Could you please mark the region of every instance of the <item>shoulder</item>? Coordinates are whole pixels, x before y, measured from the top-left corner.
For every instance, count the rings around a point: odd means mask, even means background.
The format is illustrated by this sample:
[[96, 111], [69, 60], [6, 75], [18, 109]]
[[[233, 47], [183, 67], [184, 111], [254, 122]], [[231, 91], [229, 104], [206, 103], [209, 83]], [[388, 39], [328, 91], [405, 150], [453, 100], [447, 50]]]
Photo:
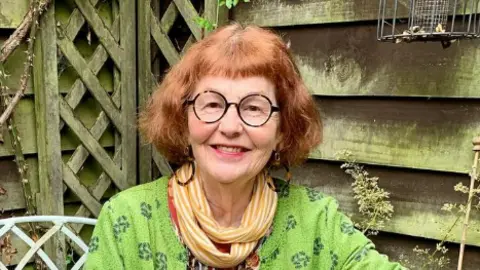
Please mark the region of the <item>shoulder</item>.
[[313, 212], [318, 212], [318, 213], [327, 211], [336, 210], [334, 209], [324, 208], [329, 205], [337, 205], [336, 200], [331, 196], [325, 194], [313, 188], [308, 187], [300, 185], [293, 184], [289, 184], [284, 181], [279, 179], [275, 179], [275, 184], [279, 200], [279, 203], [289, 206], [289, 208], [293, 207], [294, 209], [301, 210], [302, 213], [306, 211], [310, 213]]
[[153, 204], [160, 204], [162, 200], [162, 194], [166, 196], [168, 177], [165, 176], [151, 182], [135, 186], [127, 189], [118, 193], [113, 196], [105, 203], [104, 208], [108, 208], [110, 210], [116, 209], [120, 209], [124, 212], [125, 211], [132, 207], [136, 207], [139, 205], [144, 205], [144, 207], [151, 208]]
[[279, 204], [282, 210], [278, 213], [283, 219], [288, 220], [294, 217], [295, 221], [302, 230], [304, 234], [312, 234], [311, 237], [316, 237], [320, 236], [329, 242], [338, 242], [339, 237], [347, 236], [349, 241], [357, 240], [362, 242], [366, 240], [361, 232], [355, 229], [353, 222], [343, 213], [338, 208], [338, 204], [335, 198], [310, 187], [292, 184], [288, 185], [284, 181], [280, 182], [276, 182], [278, 189]]

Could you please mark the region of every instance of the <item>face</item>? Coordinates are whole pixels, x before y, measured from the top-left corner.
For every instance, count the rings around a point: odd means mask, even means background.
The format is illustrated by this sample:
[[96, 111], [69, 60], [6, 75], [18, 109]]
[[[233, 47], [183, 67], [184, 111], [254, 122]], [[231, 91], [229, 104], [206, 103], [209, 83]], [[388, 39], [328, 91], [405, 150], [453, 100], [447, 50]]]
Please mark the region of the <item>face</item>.
[[[198, 119], [193, 110], [193, 106], [189, 106], [188, 113], [188, 121], [189, 139], [197, 165], [197, 170], [203, 179], [209, 179], [225, 184], [248, 181], [257, 175], [265, 166], [280, 142], [279, 125], [279, 112], [274, 112], [264, 125], [257, 127], [249, 126], [242, 121], [238, 114], [236, 105], [231, 105], [221, 119], [213, 123], [207, 123]], [[223, 95], [229, 103], [237, 103], [250, 94], [261, 94], [269, 98], [274, 106], [278, 106], [274, 86], [270, 81], [262, 77], [251, 77], [240, 79], [231, 79], [207, 76], [197, 83], [192, 99], [198, 94], [208, 90], [215, 91]]]

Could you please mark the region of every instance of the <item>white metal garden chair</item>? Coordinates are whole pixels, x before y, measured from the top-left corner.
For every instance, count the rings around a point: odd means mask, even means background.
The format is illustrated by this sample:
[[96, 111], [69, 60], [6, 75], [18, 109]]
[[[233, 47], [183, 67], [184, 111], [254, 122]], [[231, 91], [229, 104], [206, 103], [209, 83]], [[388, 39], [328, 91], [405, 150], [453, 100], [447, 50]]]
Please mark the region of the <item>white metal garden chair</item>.
[[[69, 223], [84, 224], [93, 226], [97, 223], [96, 219], [79, 217], [59, 216], [27, 216], [23, 217], [16, 217], [5, 219], [0, 219], [0, 240], [9, 231], [11, 231], [26, 243], [30, 248], [26, 254], [22, 258], [15, 269], [23, 269], [33, 256], [37, 253], [50, 270], [58, 270], [58, 268], [41, 248], [44, 243], [57, 232], [60, 231], [78, 245], [85, 253], [76, 262], [72, 268], [72, 270], [80, 269], [83, 265], [85, 263], [88, 251], [88, 247], [83, 240], [74, 233], [65, 225]], [[23, 223], [38, 223], [40, 222], [49, 222], [55, 224], [42, 237], [35, 242], [16, 225]], [[0, 270], [7, 270], [7, 268], [0, 260]]]

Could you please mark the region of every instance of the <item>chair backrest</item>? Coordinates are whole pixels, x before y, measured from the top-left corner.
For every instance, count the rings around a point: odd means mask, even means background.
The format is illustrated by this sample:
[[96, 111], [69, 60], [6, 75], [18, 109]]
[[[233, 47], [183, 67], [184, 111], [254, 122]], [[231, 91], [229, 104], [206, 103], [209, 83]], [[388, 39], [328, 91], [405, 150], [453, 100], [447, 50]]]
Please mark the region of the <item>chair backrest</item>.
[[[0, 239], [2, 239], [7, 232], [11, 231], [26, 243], [30, 248], [26, 254], [22, 258], [15, 269], [23, 269], [33, 256], [37, 253], [49, 269], [59, 270], [58, 268], [41, 248], [43, 244], [57, 232], [60, 231], [74, 242], [85, 252], [75, 264], [72, 268], [72, 270], [80, 269], [83, 265], [85, 263], [88, 251], [88, 247], [83, 240], [74, 233], [65, 225], [69, 223], [85, 224], [94, 226], [97, 222], [95, 219], [79, 217], [59, 216], [26, 216], [24, 217], [16, 217], [5, 219], [0, 219]], [[23, 223], [31, 223], [34, 223], [43, 222], [41, 223], [50, 222], [54, 225], [39, 239], [36, 242], [15, 225]], [[8, 270], [6, 266], [0, 261], [0, 270]]]

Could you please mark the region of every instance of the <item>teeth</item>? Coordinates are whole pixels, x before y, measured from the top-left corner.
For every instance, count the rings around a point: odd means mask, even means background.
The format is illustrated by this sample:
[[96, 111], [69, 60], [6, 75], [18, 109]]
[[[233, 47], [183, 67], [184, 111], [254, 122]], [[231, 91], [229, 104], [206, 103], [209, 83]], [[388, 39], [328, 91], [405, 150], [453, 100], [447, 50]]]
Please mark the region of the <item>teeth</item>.
[[218, 149], [222, 151], [227, 152], [237, 153], [242, 151], [242, 148], [227, 147], [223, 146], [217, 146], [217, 150]]

